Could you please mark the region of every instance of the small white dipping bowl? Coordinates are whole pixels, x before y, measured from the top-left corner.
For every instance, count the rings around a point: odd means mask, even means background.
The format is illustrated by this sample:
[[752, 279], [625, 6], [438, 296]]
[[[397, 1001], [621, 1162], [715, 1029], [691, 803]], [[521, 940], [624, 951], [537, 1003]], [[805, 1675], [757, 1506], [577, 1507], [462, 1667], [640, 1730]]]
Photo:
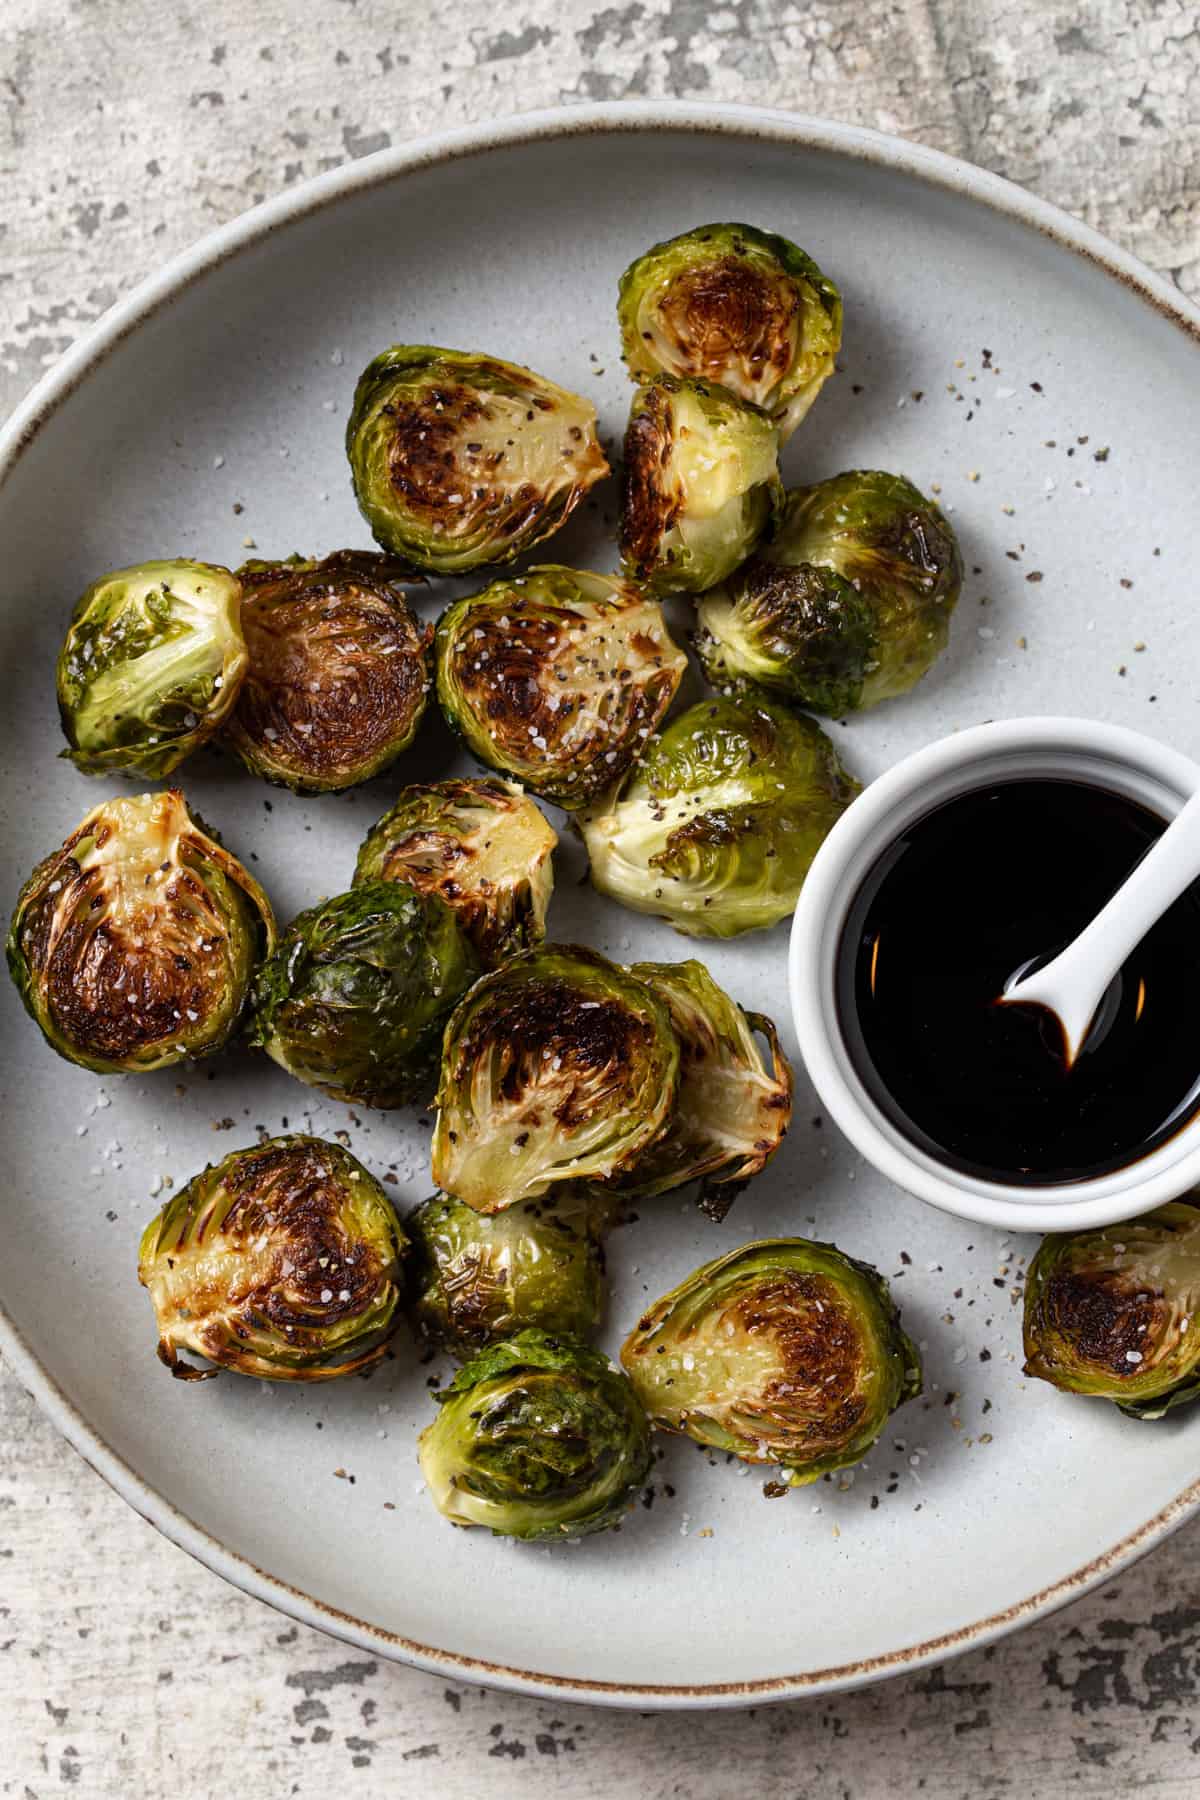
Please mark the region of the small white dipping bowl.
[[[1058, 778], [1089, 782], [1138, 802], [1168, 820], [1200, 786], [1200, 766], [1184, 755], [1126, 728], [1071, 718], [1029, 718], [972, 727], [913, 754], [872, 783], [837, 822], [812, 863], [794, 917], [790, 946], [790, 993], [802, 1060], [825, 1108], [857, 1149], [887, 1178], [930, 1204], [964, 1218], [1009, 1230], [1063, 1231], [1104, 1225], [1131, 1218], [1200, 1185], [1200, 1113], [1182, 1125], [1170, 1139], [1122, 1169], [1088, 1180], [1030, 1188], [980, 1179], [945, 1165], [910, 1141], [878, 1108], [858, 1075], [840, 1030], [835, 987], [839, 944], [848, 910], [864, 878], [887, 847], [921, 817], [960, 794], [1001, 781], [1025, 778]], [[1005, 854], [1019, 858], [1023, 847], [1018, 841], [1004, 847]], [[1197, 1025], [1197, 1062], [1200, 1069], [1200, 1029]]]

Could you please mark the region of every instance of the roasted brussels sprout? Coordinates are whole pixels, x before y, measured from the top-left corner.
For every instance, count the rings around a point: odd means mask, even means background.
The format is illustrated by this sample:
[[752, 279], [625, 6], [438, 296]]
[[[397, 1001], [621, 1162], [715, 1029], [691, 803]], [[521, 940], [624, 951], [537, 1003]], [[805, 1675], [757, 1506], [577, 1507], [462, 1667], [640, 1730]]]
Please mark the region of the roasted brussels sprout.
[[424, 1336], [460, 1357], [470, 1357], [487, 1345], [529, 1327], [584, 1336], [597, 1326], [604, 1304], [604, 1255], [601, 1237], [612, 1216], [612, 1204], [604, 1193], [581, 1186], [485, 1216], [451, 1196], [433, 1196], [410, 1214], [406, 1224], [414, 1247], [410, 1305], [415, 1323]]
[[255, 981], [249, 1037], [289, 1073], [338, 1099], [384, 1109], [429, 1100], [434, 1086], [443, 1026], [451, 1008], [478, 974], [478, 961], [449, 907], [439, 898], [394, 881], [366, 883], [297, 915]]
[[842, 332], [842, 302], [837, 288], [805, 253], [786, 238], [742, 224], [716, 224], [699, 227], [653, 247], [634, 262], [621, 277], [618, 310], [624, 356], [633, 379], [641, 381], [657, 373], [706, 378], [770, 412], [785, 441], [805, 415], [834, 368]]
[[191, 817], [181, 792], [171, 791], [112, 799], [94, 808], [60, 848], [38, 865], [20, 892], [7, 940], [8, 965], [23, 1002], [53, 1049], [68, 1060], [99, 1073], [144, 1072], [216, 1050], [228, 1040], [239, 1020], [257, 963], [275, 944], [275, 923], [268, 897], [242, 864]]
[[885, 1281], [874, 1269], [831, 1246], [795, 1237], [751, 1242], [701, 1267], [647, 1311], [622, 1348], [621, 1359], [653, 1424], [753, 1463], [779, 1463], [793, 1487], [859, 1461], [880, 1435], [891, 1412], [922, 1391], [919, 1354], [902, 1329]]
[[700, 601], [697, 648], [709, 678], [717, 685], [747, 679], [801, 706], [835, 716], [905, 693], [926, 673], [948, 642], [950, 616], [959, 595], [964, 568], [955, 536], [941, 511], [904, 478], [877, 471], [853, 471], [789, 494], [774, 537], [721, 588]]
[[402, 789], [396, 802], [370, 831], [359, 853], [354, 881], [401, 880], [420, 892], [436, 894], [452, 908], [485, 969], [494, 967], [516, 951], [532, 947], [544, 939], [546, 913], [553, 888], [552, 852], [558, 837], [535, 803], [513, 784], [495, 779], [450, 780]]
[[[691, 960], [679, 963], [637, 963], [628, 972], [644, 982], [666, 1005], [681, 1048], [680, 1079], [676, 1104], [666, 1128], [631, 1167], [613, 1179], [623, 1194], [653, 1196], [698, 1179], [701, 1183], [700, 1206], [719, 1222], [747, 1181], [762, 1170], [778, 1148], [790, 1123], [793, 1081], [772, 1020], [759, 1013], [746, 1013], [721, 989], [701, 963]], [[760, 1052], [755, 1034], [763, 1036], [769, 1050], [769, 1067]]]
[[[350, 1152], [317, 1138], [291, 1134], [234, 1152], [192, 1179], [148, 1225], [141, 1240], [138, 1273], [153, 1302], [159, 1330], [158, 1356], [177, 1378], [195, 1380], [213, 1376], [221, 1366], [264, 1379], [312, 1381], [344, 1376], [378, 1361], [399, 1318], [399, 1273], [406, 1239], [381, 1188]], [[180, 1360], [180, 1351], [195, 1353], [218, 1367], [200, 1369]]]
[[595, 952], [581, 947], [549, 945], [522, 953], [478, 983], [454, 1013], [446, 1029], [432, 1156], [434, 1184], [482, 1212], [494, 1212], [538, 1195], [563, 1182], [607, 1177], [631, 1164], [660, 1131], [675, 1102], [680, 1051], [666, 1008], [643, 984]]
[[415, 567], [440, 574], [463, 573], [487, 564], [506, 563], [558, 530], [590, 488], [610, 471], [596, 436], [596, 412], [591, 403], [526, 368], [488, 356], [426, 346], [399, 345], [373, 359], [358, 383], [345, 439], [357, 501], [377, 542]]
[[640, 764], [581, 818], [595, 887], [634, 910], [663, 917], [688, 936], [727, 937], [771, 925], [792, 912], [811, 861], [832, 825], [860, 789], [842, 768], [832, 743], [812, 720], [797, 716], [759, 692], [749, 690], [699, 703], [682, 714], [650, 742]]
[[424, 711], [430, 682], [429, 651], [433, 630], [416, 618], [403, 597], [403, 586], [413, 579], [385, 555], [342, 550], [318, 560], [293, 557], [281, 563], [250, 561], [238, 571], [244, 587], [242, 622], [249, 653], [249, 668], [226, 732], [226, 740], [252, 774], [302, 794], [343, 790], [378, 774], [412, 743]]
[[1126, 1224], [1045, 1237], [1027, 1273], [1024, 1311], [1025, 1372], [1064, 1390], [1109, 1399], [1128, 1415], [1149, 1421], [1200, 1397], [1200, 1207], [1193, 1198], [1169, 1203]]
[[627, 771], [672, 701], [686, 666], [686, 656], [670, 638], [658, 603], [623, 579], [550, 565], [534, 569], [525, 577], [499, 579], [481, 593], [452, 603], [439, 622], [436, 637], [437, 692], [446, 717], [482, 761], [509, 774], [546, 799], [571, 811], [588, 803]]
[[152, 561], [108, 574], [89, 587], [77, 605], [57, 662], [57, 693], [61, 722], [70, 747], [62, 754], [87, 773], [121, 771], [156, 780], [169, 774], [190, 752], [213, 735], [234, 706], [248, 661], [240, 620], [241, 582], [226, 568], [184, 559]]
[[530, 1540], [573, 1538], [613, 1526], [622, 1519], [649, 1472], [652, 1456], [648, 1423], [629, 1382], [606, 1358], [577, 1339], [530, 1329], [484, 1350], [462, 1369], [438, 1397], [440, 1411], [419, 1440], [419, 1464], [438, 1509], [457, 1526], [485, 1525], [495, 1534]]
[[725, 580], [754, 549], [782, 498], [776, 429], [766, 414], [712, 383], [661, 375], [638, 390], [625, 435], [620, 543], [623, 566], [656, 594], [699, 593]]

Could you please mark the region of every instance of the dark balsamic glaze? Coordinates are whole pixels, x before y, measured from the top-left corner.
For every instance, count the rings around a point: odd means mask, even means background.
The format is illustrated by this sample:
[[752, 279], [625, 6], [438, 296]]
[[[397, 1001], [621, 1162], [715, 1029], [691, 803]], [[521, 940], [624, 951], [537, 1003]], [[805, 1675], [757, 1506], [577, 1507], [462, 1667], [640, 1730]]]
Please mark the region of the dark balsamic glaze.
[[1091, 920], [1165, 828], [1163, 820], [1124, 796], [1080, 782], [1034, 779], [995, 784], [953, 799], [916, 822], [881, 856], [853, 900], [838, 950], [837, 999], [842, 1032], [857, 1071], [875, 1102], [908, 1139], [947, 1165], [986, 1179], [1031, 1186], [1076, 1182], [1129, 1165], [1171, 1136], [1200, 1107], [1200, 883], [1192, 887], [1151, 930], [1112, 984], [1074, 1065], [1068, 1070], [1057, 1020], [1040, 1007], [995, 1004], [1009, 975], [1031, 959], [1049, 960]]

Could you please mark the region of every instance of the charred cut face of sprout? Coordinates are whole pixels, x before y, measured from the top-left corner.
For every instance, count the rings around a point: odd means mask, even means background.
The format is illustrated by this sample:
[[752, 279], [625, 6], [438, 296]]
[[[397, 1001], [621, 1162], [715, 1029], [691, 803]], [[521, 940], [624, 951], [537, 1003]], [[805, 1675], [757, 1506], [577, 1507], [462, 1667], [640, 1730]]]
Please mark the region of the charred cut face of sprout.
[[427, 1339], [462, 1359], [490, 1344], [526, 1328], [587, 1336], [598, 1324], [604, 1304], [604, 1257], [601, 1237], [613, 1211], [606, 1195], [579, 1186], [487, 1216], [451, 1197], [436, 1195], [417, 1208], [406, 1221], [414, 1247], [411, 1309], [416, 1326]]
[[664, 374], [638, 390], [625, 436], [620, 545], [624, 567], [657, 594], [700, 593], [725, 580], [749, 555], [762, 536], [783, 494], [777, 465], [777, 431], [767, 415], [709, 382], [679, 380]]
[[488, 564], [506, 563], [558, 530], [592, 486], [610, 472], [596, 435], [596, 411], [590, 403], [523, 367], [487, 356], [425, 346], [396, 346], [375, 357], [358, 382], [346, 440], [356, 498], [377, 543], [415, 568], [438, 574], [464, 573]]
[[804, 417], [833, 369], [842, 338], [842, 302], [837, 288], [801, 249], [784, 237], [741, 224], [717, 224], [700, 227], [657, 245], [636, 260], [621, 277], [618, 310], [625, 361], [633, 378], [641, 382], [658, 373], [709, 380], [772, 414], [784, 442]]
[[[713, 1219], [722, 1220], [740, 1189], [763, 1169], [780, 1145], [790, 1123], [793, 1080], [772, 1021], [759, 1013], [746, 1013], [719, 987], [701, 963], [694, 960], [677, 963], [638, 963], [628, 971], [646, 984], [667, 1007], [681, 1049], [680, 1080], [676, 1105], [665, 1130], [615, 1183], [624, 1194], [654, 1196], [696, 1180], [701, 1182], [700, 1205]], [[757, 1038], [766, 1042], [768, 1057], [764, 1060]]]
[[266, 894], [243, 866], [191, 817], [181, 793], [169, 791], [106, 801], [92, 811], [63, 845], [36, 868], [19, 895], [7, 942], [8, 966], [23, 1001], [53, 1049], [73, 1063], [100, 1073], [143, 1072], [215, 1051], [227, 1041], [238, 1024], [256, 965], [275, 943], [275, 922]]
[[648, 1310], [624, 1344], [620, 1357], [653, 1424], [752, 1463], [780, 1463], [792, 1485], [799, 1486], [860, 1460], [878, 1438], [893, 1410], [922, 1391], [918, 1352], [903, 1331], [885, 1281], [870, 1267], [829, 1246], [794, 1237], [750, 1243], [700, 1268]]
[[478, 973], [478, 962], [451, 909], [435, 896], [387, 881], [364, 884], [296, 916], [255, 983], [250, 1038], [292, 1075], [338, 1099], [384, 1109], [429, 1100], [434, 1086], [443, 1025], [453, 1006]]
[[609, 1177], [631, 1164], [659, 1132], [674, 1106], [680, 1050], [666, 1009], [646, 986], [595, 952], [579, 947], [549, 945], [521, 954], [477, 984], [452, 1016], [446, 1031], [433, 1146], [433, 1177], [437, 1186], [482, 1212], [494, 1212], [540, 1195], [562, 1183]]
[[905, 693], [926, 673], [948, 642], [950, 617], [961, 589], [963, 566], [955, 535], [939, 509], [904, 478], [877, 471], [853, 471], [788, 495], [778, 527], [770, 541], [720, 589], [700, 602], [697, 650], [713, 684], [750, 680], [795, 704], [837, 716]]
[[1193, 1199], [1169, 1203], [1126, 1224], [1045, 1237], [1028, 1270], [1024, 1315], [1025, 1372], [1066, 1391], [1105, 1398], [1133, 1417], [1152, 1420], [1200, 1397], [1200, 1210]]
[[842, 768], [832, 743], [812, 720], [796, 715], [754, 690], [697, 703], [650, 741], [641, 763], [581, 819], [595, 888], [632, 909], [665, 918], [687, 936], [728, 937], [772, 925], [792, 912], [812, 859], [829, 830], [860, 789]]
[[[362, 1165], [344, 1149], [315, 1137], [283, 1136], [231, 1154], [193, 1179], [153, 1219], [142, 1236], [138, 1273], [153, 1302], [159, 1330], [158, 1356], [179, 1379], [205, 1379], [223, 1367], [268, 1380], [323, 1381], [363, 1369], [379, 1359], [399, 1318], [399, 1269], [406, 1242], [384, 1193]], [[181, 1352], [203, 1357], [215, 1367], [201, 1369], [181, 1360]]]
[[457, 1526], [487, 1526], [493, 1533], [531, 1541], [571, 1539], [619, 1524], [646, 1478], [652, 1459], [649, 1425], [628, 1380], [602, 1355], [575, 1338], [529, 1329], [478, 1354], [438, 1396], [441, 1411], [419, 1439], [420, 1468], [439, 1511]]
[[343, 550], [321, 559], [247, 563], [238, 573], [244, 585], [242, 621], [249, 653], [249, 666], [225, 740], [253, 774], [302, 794], [343, 790], [381, 773], [413, 740], [425, 708], [430, 681], [429, 654], [432, 630], [418, 621], [402, 595], [407, 577], [389, 557]]
[[241, 583], [227, 568], [178, 558], [149, 562], [106, 575], [85, 591], [76, 608], [57, 664], [57, 692], [61, 722], [70, 747], [62, 754], [87, 773], [119, 771], [157, 780], [172, 772], [187, 755], [214, 734], [234, 706], [248, 661], [240, 620]]
[[513, 784], [495, 779], [450, 780], [402, 789], [397, 801], [372, 829], [360, 850], [354, 884], [393, 879], [440, 898], [452, 909], [485, 968], [493, 968], [510, 955], [543, 941], [546, 913], [553, 888], [552, 852], [558, 837], [535, 803]]
[[436, 636], [437, 692], [445, 715], [476, 756], [554, 803], [572, 811], [586, 804], [627, 770], [670, 705], [686, 667], [686, 657], [669, 636], [658, 603], [623, 579], [546, 565], [523, 577], [499, 580], [481, 593], [452, 603], [439, 623]]

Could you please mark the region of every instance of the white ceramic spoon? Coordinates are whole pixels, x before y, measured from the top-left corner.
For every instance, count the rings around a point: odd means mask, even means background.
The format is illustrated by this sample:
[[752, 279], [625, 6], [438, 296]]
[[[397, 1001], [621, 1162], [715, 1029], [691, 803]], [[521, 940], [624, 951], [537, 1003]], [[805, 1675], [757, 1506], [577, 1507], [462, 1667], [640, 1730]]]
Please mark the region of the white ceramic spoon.
[[1118, 890], [1070, 945], [1045, 965], [1026, 974], [1018, 968], [1005, 985], [1001, 1002], [1039, 1005], [1057, 1016], [1063, 1031], [1068, 1068], [1077, 1057], [1106, 991], [1133, 950], [1177, 898], [1200, 876], [1200, 794], [1193, 795]]

